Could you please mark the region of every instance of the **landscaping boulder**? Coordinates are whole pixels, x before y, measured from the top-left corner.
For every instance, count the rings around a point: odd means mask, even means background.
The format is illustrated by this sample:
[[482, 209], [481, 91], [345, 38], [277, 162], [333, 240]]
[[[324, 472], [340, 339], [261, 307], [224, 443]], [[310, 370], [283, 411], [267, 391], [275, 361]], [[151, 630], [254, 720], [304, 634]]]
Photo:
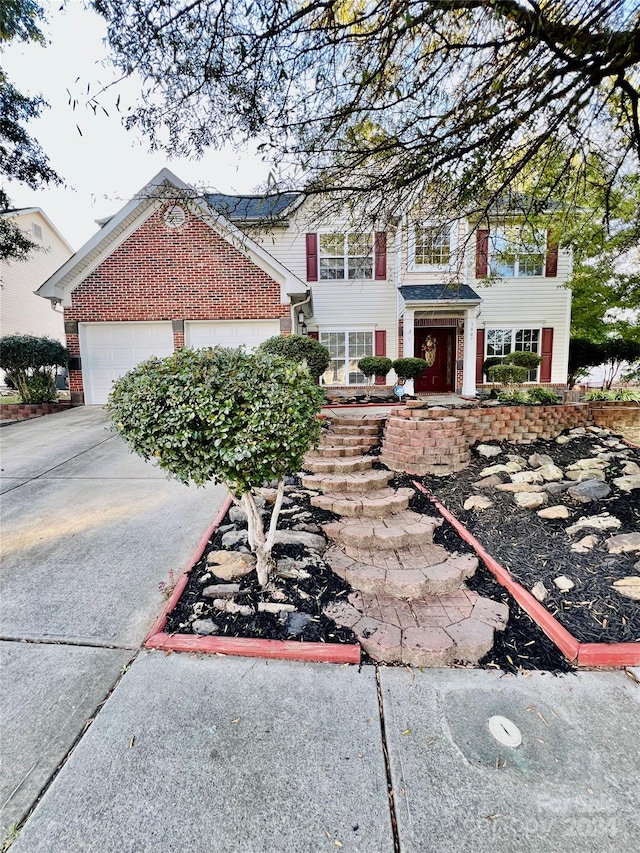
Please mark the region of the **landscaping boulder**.
[[578, 483], [568, 489], [567, 494], [573, 499], [581, 503], [590, 503], [606, 497], [610, 494], [611, 490], [608, 484], [594, 479], [590, 479]]

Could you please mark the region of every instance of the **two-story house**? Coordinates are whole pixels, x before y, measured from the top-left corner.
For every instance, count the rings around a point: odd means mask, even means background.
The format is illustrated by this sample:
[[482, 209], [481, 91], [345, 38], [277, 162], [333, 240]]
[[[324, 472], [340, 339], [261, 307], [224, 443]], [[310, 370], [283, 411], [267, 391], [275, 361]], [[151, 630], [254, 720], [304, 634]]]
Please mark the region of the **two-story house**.
[[336, 390], [365, 384], [356, 362], [365, 355], [416, 355], [426, 359], [425, 372], [416, 382], [416, 393], [456, 392], [472, 397], [483, 380], [481, 366], [486, 356], [503, 357], [516, 348], [539, 352], [543, 363], [529, 381], [561, 385], [566, 382], [571, 293], [564, 287], [570, 271], [570, 256], [547, 241], [546, 234], [516, 251], [505, 229], [473, 228], [464, 220], [450, 224], [404, 214], [396, 219], [393, 229], [365, 231], [351, 228], [337, 216], [320, 225], [311, 205], [294, 193], [270, 197], [217, 195], [199, 196], [165, 169], [113, 217], [103, 221], [96, 235], [40, 287], [39, 294], [63, 306], [68, 347], [74, 355], [69, 375], [74, 403], [104, 404], [114, 379], [151, 354], [163, 356], [182, 346], [254, 346], [275, 334], [308, 333], [328, 347], [332, 361], [320, 383]]

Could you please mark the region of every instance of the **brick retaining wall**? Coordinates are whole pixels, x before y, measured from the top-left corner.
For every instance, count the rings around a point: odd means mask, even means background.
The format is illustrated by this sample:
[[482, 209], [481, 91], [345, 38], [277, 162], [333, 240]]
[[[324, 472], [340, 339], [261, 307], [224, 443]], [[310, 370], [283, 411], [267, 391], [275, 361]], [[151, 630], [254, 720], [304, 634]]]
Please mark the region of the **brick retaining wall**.
[[631, 403], [627, 404], [615, 403], [594, 403], [590, 404], [593, 421], [596, 426], [609, 429], [613, 432], [622, 434], [629, 442], [640, 446], [640, 405]]
[[391, 416], [386, 421], [381, 457], [380, 461], [392, 470], [401, 471], [418, 475], [430, 473], [440, 475], [452, 474], [468, 467], [470, 459], [469, 443], [464, 435], [461, 421], [454, 417], [442, 417], [435, 419], [419, 419]]
[[57, 403], [25, 404], [21, 403], [7, 404], [0, 403], [0, 420], [24, 420], [62, 411], [70, 407], [70, 401], [65, 401]]

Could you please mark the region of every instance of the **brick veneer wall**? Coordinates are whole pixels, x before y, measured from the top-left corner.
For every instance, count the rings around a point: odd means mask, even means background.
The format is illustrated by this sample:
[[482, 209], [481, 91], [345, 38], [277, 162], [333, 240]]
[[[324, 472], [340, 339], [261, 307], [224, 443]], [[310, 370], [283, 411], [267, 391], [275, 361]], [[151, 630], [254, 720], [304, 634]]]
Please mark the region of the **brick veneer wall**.
[[619, 403], [604, 404], [600, 403], [591, 403], [591, 409], [594, 425], [609, 429], [613, 432], [619, 433], [632, 443], [640, 446], [640, 406], [636, 404], [623, 405]]
[[[88, 322], [128, 322], [182, 320], [230, 320], [285, 319], [290, 317], [290, 306], [281, 304], [280, 285], [196, 216], [189, 214], [184, 224], [176, 228], [167, 227], [161, 210], [156, 212], [131, 235], [76, 288], [72, 295], [72, 305], [64, 310], [65, 321]], [[81, 371], [72, 369], [69, 377], [73, 402], [82, 402], [84, 388]], [[67, 346], [72, 356], [80, 356], [78, 334], [67, 334]], [[173, 335], [175, 348], [185, 344], [181, 333]]]
[[401, 471], [419, 475], [426, 474], [446, 475], [460, 471], [469, 466], [470, 454], [468, 442], [463, 432], [461, 421], [453, 417], [441, 417], [429, 420], [390, 416], [386, 422], [380, 461], [392, 470]]
[[68, 402], [52, 403], [30, 404], [16, 403], [12, 404], [0, 403], [0, 420], [24, 420], [62, 411], [67, 409], [72, 405]]

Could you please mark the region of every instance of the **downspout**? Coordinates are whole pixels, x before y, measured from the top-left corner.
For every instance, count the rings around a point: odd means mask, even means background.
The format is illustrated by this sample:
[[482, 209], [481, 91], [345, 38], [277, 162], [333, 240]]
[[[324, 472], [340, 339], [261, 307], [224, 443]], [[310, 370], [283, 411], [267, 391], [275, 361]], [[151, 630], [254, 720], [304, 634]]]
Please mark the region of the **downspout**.
[[304, 301], [297, 303], [291, 305], [291, 310], [292, 330], [295, 330], [295, 334], [299, 333], [298, 331], [297, 312], [305, 305], [309, 304], [312, 298], [312, 291], [309, 287], [307, 291], [308, 295]]

